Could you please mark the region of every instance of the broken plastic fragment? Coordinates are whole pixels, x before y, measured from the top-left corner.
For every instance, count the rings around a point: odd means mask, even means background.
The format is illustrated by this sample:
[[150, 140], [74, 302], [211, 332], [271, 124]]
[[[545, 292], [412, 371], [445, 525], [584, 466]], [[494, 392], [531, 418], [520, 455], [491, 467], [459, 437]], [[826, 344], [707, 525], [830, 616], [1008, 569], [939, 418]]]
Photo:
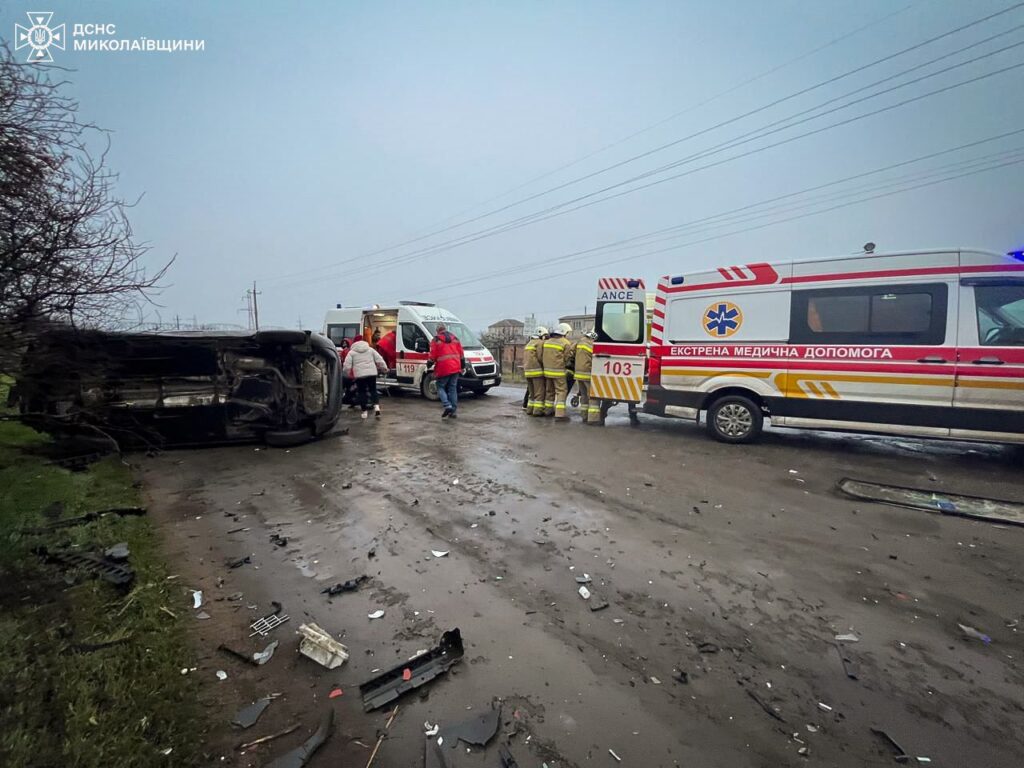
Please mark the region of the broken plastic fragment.
[[216, 676], [219, 681], [225, 681], [228, 677], [227, 673], [222, 670], [216, 670]]
[[972, 627], [957, 623], [957, 625], [964, 634], [968, 637], [979, 640], [987, 645], [991, 643], [991, 638]]
[[457, 746], [459, 741], [478, 746], [486, 746], [496, 733], [500, 720], [500, 709], [492, 709], [484, 713], [462, 722], [447, 726], [442, 730], [438, 740], [439, 745], [443, 739], [454, 750]]
[[193, 590], [193, 608], [198, 609], [202, 604], [203, 598], [203, 594], [201, 590]]
[[263, 651], [254, 652], [252, 656], [254, 662], [258, 665], [266, 664], [273, 656], [279, 642], [275, 640], [268, 645]]
[[581, 586], [578, 591], [581, 597], [585, 600], [591, 598], [591, 593], [585, 586]]
[[201, 611], [196, 614], [196, 619], [201, 620], [206, 620], [211, 618], [209, 614], [205, 611]]
[[621, 758], [611, 749], [609, 748], [608, 752], [617, 762], [621, 762]]
[[350, 657], [347, 648], [336, 640], [318, 625], [314, 623], [301, 625], [297, 633], [302, 636], [299, 648], [300, 653], [329, 669], [333, 669], [342, 665]]
[[448, 556], [449, 551], [431, 550], [432, 555], [436, 558], [440, 558]]
[[651, 676], [650, 679], [651, 682], [656, 685], [660, 685], [661, 683], [660, 679], [656, 678], [658, 677]]
[[579, 584], [586, 584], [591, 583], [592, 579], [588, 574], [585, 573], [581, 576], [577, 576], [575, 581]]
[[850, 633], [845, 634], [836, 635], [834, 640], [841, 642], [859, 642], [859, 638], [856, 634]]
[[412, 670], [409, 668], [405, 668], [402, 673], [402, 681], [410, 681], [412, 678]]
[[425, 736], [428, 737], [433, 737], [437, 735], [440, 728], [439, 724], [435, 725], [431, 725], [428, 720], [424, 722]]
[[385, 610], [379, 609], [369, 614], [368, 613], [368, 618], [372, 620], [374, 619], [378, 619], [384, 616]]
[[262, 698], [239, 711], [232, 720], [232, 725], [245, 729], [254, 725], [259, 719], [271, 702], [271, 698]]
[[819, 702], [818, 706], [822, 711], [829, 712], [833, 711], [831, 706], [827, 705], [823, 703]]
[[334, 688], [329, 694], [329, 698], [332, 699], [339, 697], [343, 695], [343, 690], [339, 688]]
[[310, 738], [297, 748], [270, 763], [267, 768], [302, 768], [319, 748], [325, 743], [333, 731], [334, 717], [334, 711], [331, 707], [325, 711], [317, 730]]

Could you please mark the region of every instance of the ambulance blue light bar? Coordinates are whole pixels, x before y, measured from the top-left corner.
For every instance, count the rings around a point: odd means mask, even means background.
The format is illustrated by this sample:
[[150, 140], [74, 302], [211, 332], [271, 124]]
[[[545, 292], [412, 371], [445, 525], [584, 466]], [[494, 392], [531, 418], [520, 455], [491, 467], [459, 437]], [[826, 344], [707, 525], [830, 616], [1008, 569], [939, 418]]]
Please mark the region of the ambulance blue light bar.
[[1024, 250], [1018, 250], [1014, 251], [1011, 251], [1006, 254], [1012, 258], [1020, 261], [1024, 261]]
[[679, 285], [684, 283], [684, 276], [673, 276], [670, 280], [671, 285]]
[[640, 285], [640, 281], [637, 279], [631, 279], [626, 281], [627, 288], [632, 289], [638, 288]]

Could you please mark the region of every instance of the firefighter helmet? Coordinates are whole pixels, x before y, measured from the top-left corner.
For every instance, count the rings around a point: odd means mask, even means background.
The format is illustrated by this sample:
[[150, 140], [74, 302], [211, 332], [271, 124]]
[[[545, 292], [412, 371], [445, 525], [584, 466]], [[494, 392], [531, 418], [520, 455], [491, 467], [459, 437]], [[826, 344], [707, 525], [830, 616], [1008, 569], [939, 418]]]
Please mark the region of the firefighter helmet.
[[540, 337], [549, 335], [549, 331], [546, 327], [542, 326], [538, 326], [536, 329], [535, 334]]
[[560, 323], [557, 329], [557, 332], [564, 336], [566, 336], [572, 332], [572, 327], [568, 323]]

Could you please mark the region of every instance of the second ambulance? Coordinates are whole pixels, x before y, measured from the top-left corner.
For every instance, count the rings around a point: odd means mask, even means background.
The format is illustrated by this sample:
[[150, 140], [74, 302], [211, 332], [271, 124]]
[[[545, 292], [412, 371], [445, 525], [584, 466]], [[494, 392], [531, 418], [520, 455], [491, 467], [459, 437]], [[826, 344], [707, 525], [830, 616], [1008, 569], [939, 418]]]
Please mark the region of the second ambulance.
[[1024, 265], [1020, 252], [1003, 255], [977, 250], [955, 248], [857, 256], [838, 259], [745, 264], [663, 277], [658, 283], [650, 334], [644, 333], [644, 281], [633, 278], [602, 278], [599, 283], [592, 388], [601, 399], [642, 405], [645, 413], [696, 419], [705, 412], [709, 434], [725, 442], [749, 442], [759, 435], [766, 417], [778, 426], [1024, 443]]

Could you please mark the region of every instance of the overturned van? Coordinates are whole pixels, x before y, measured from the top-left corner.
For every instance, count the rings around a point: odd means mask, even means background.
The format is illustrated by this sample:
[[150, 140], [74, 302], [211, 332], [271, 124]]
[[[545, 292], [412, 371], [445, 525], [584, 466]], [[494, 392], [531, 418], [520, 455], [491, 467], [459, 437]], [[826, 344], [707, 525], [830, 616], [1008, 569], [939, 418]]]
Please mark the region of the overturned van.
[[308, 331], [121, 333], [61, 327], [44, 332], [29, 346], [12, 397], [28, 424], [49, 431], [101, 430], [120, 443], [152, 446], [257, 441], [277, 446], [297, 445], [330, 431], [338, 417], [342, 392], [337, 351], [330, 340]]

